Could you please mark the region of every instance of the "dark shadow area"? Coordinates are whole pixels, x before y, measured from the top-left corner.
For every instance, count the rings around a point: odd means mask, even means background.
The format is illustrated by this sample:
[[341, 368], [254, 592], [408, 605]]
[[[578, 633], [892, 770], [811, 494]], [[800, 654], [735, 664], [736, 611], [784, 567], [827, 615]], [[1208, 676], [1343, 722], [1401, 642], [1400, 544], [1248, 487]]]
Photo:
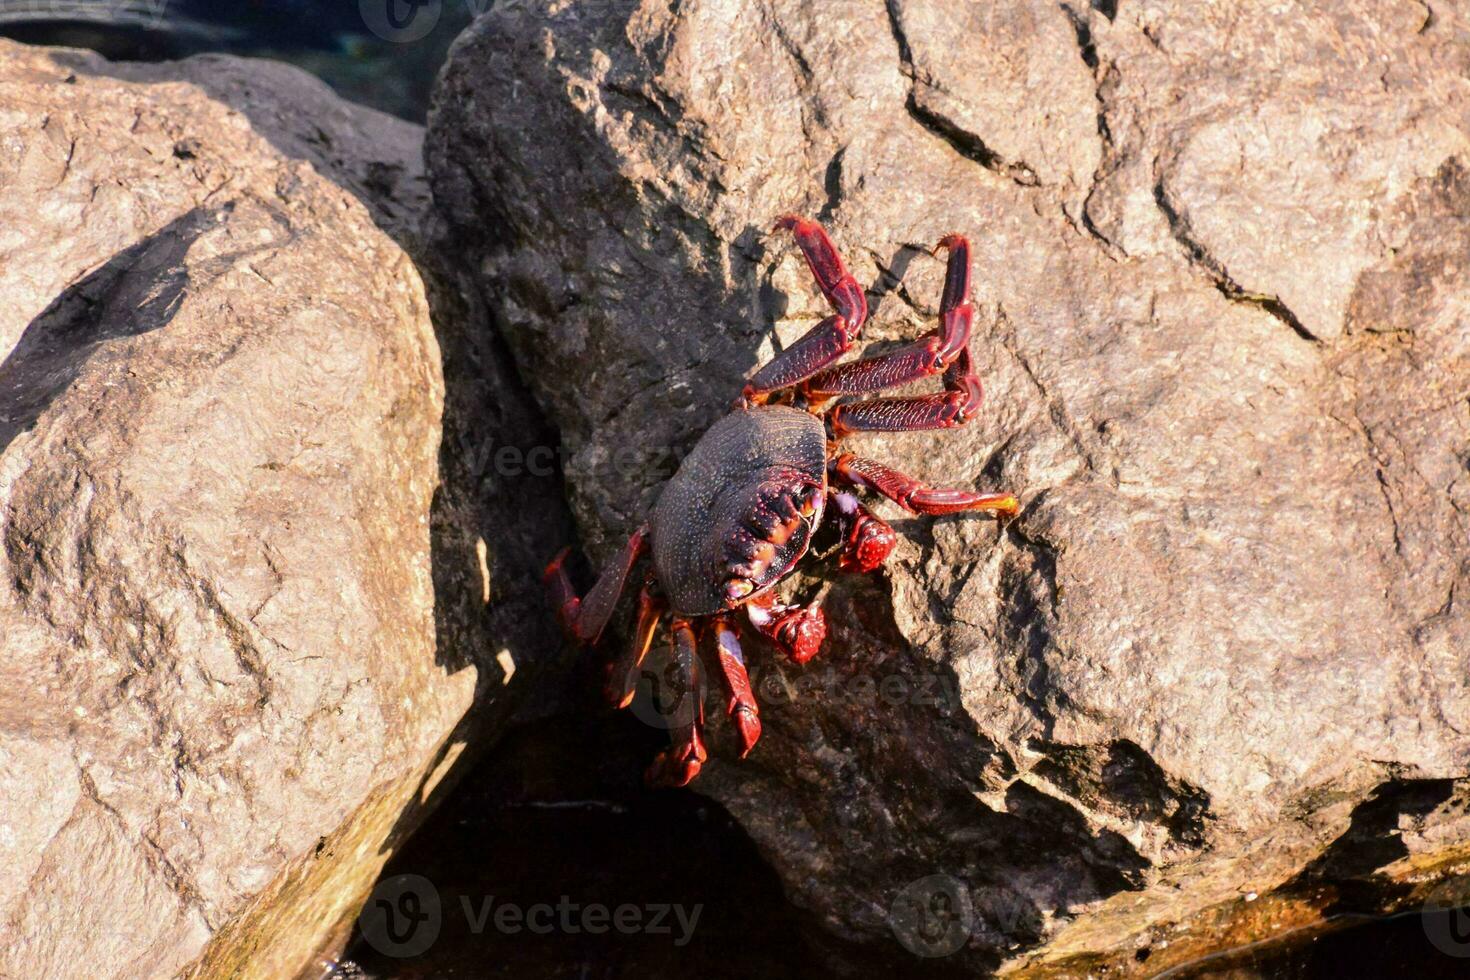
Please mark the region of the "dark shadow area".
[[[52, 401], [74, 381], [84, 365], [106, 341], [139, 335], [165, 327], [176, 313], [192, 278], [184, 260], [191, 246], [230, 208], [195, 208], [115, 256], [59, 294], [25, 329], [0, 367], [0, 453], [19, 434], [31, 427]], [[204, 263], [203, 270], [222, 269], [239, 256], [231, 255]]]
[[1378, 870], [1410, 854], [1400, 835], [1401, 819], [1425, 816], [1451, 798], [1455, 788], [1453, 780], [1392, 780], [1385, 782], [1353, 810], [1348, 829], [1282, 888], [1306, 892], [1329, 886], [1337, 897], [1323, 910], [1326, 915], [1370, 914], [1412, 889], [1408, 883], [1396, 883], [1377, 874]]
[[[1408, 977], [1417, 980], [1461, 980], [1470, 975], [1470, 908], [1408, 913], [1393, 917], [1361, 920], [1363, 924], [1311, 938], [1263, 946], [1237, 954], [1225, 955], [1167, 973], [1167, 980], [1371, 980]], [[1436, 936], [1454, 936], [1460, 953], [1448, 952], [1433, 941]]]
[[553, 716], [510, 733], [479, 764], [457, 793], [390, 862], [378, 886], [381, 914], [394, 916], [400, 941], [409, 938], [412, 905], [394, 879], [402, 875], [421, 875], [437, 892], [438, 935], [422, 952], [384, 942], [374, 927], [356, 932], [347, 956], [369, 977], [598, 978], [633, 977], [821, 978], [837, 975], [804, 937], [804, 914], [785, 903], [777, 877], [761, 860], [754, 846], [723, 809], [688, 790], [649, 790], [642, 785], [641, 770], [666, 736], [625, 712], [602, 711]]

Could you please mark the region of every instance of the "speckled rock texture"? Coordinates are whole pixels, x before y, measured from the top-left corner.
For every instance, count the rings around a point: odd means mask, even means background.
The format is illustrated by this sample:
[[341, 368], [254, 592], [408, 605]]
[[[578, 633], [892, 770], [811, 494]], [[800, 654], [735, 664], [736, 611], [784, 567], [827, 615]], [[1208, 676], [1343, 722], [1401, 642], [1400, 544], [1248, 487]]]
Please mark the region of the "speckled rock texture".
[[[1262, 908], [1307, 928], [1348, 901], [1384, 909], [1440, 879], [1470, 848], [1464, 777], [1470, 764], [1470, 615], [1463, 593], [1470, 542], [1470, 25], [1449, 5], [1412, 2], [963, 4], [900, 0], [821, 4], [782, 0], [504, 4], [461, 37], [439, 87], [427, 147], [432, 190], [465, 266], [477, 270], [524, 376], [567, 444], [570, 499], [589, 553], [604, 558], [645, 515], [679, 457], [729, 405], [746, 374], [826, 312], [789, 240], [768, 230], [789, 210], [820, 217], [870, 294], [869, 351], [932, 327], [943, 268], [926, 250], [952, 230], [975, 243], [976, 363], [989, 393], [985, 415], [960, 432], [853, 439], [853, 447], [936, 484], [1018, 491], [1024, 511], [1003, 529], [987, 518], [897, 519], [903, 540], [884, 574], [857, 580], [820, 567], [798, 590], [831, 584], [826, 655], [801, 669], [754, 653], [766, 734], [744, 764], [724, 750], [697, 784], [736, 813], [781, 872], [791, 895], [843, 936], [933, 954], [962, 972], [1150, 973], [1240, 938]], [[904, 902], [938, 874], [963, 926], [953, 947], [908, 929]]]
[[[485, 506], [495, 491], [472, 470], [496, 430], [493, 365], [460, 385], [475, 354], [462, 322], [446, 328], [442, 351], [429, 315], [463, 311], [456, 289], [430, 274], [429, 293], [408, 252], [428, 247], [420, 128], [342, 103], [310, 76], [281, 65], [210, 56], [172, 65], [115, 65], [86, 54], [0, 43], [0, 484], [0, 977], [281, 976], [320, 972], [317, 954], [339, 943], [391, 847], [414, 826], [476, 726], [491, 726], [529, 671], [524, 646], [552, 648], [552, 630], [519, 610], [517, 635], [504, 618], [522, 600], [504, 583], [517, 546]], [[467, 405], [486, 401], [471, 427]]]

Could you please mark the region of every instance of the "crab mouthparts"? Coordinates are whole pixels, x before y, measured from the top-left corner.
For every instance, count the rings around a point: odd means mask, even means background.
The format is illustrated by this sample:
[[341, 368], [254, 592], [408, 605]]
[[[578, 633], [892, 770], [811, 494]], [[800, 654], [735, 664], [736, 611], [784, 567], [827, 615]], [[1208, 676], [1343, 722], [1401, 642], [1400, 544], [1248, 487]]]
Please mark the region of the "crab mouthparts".
[[754, 584], [747, 579], [739, 578], [730, 580], [724, 587], [724, 594], [728, 600], [734, 601], [744, 598], [754, 590]]

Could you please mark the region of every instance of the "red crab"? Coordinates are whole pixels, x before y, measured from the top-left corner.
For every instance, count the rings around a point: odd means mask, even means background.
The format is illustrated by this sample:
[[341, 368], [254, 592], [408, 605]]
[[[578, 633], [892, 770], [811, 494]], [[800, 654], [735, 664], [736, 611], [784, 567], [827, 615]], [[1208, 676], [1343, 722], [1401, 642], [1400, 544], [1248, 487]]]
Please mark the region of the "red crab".
[[[843, 436], [857, 431], [906, 431], [957, 427], [976, 417], [982, 392], [970, 362], [969, 242], [961, 235], [949, 234], [936, 247], [949, 253], [938, 328], [899, 350], [835, 365], [854, 341], [867, 315], [866, 297], [818, 223], [787, 215], [775, 227], [793, 232], [812, 273], [835, 312], [755, 373], [731, 411], [706, 432], [662, 490], [650, 521], [635, 532], [585, 597], [578, 598], [563, 567], [565, 549], [549, 564], [544, 577], [565, 628], [577, 641], [597, 642], [638, 560], [651, 551], [652, 562], [637, 602], [636, 622], [627, 651], [610, 667], [606, 695], [619, 708], [632, 702], [639, 671], [661, 617], [670, 612], [672, 672], [684, 692], [698, 691], [700, 635], [714, 638], [708, 662], [719, 678], [746, 755], [762, 731], [733, 616], [743, 606], [755, 630], [800, 664], [816, 655], [827, 630], [818, 600], [804, 606], [777, 603], [773, 589], [802, 559], [827, 508], [834, 509], [841, 534], [840, 568], [870, 572], [886, 559], [897, 541], [893, 528], [865, 508], [851, 490], [873, 490], [912, 513], [939, 514], [982, 509], [1013, 516], [1019, 507], [1015, 496], [933, 488], [878, 462], [835, 450]], [[659, 754], [647, 775], [654, 784], [687, 785], [706, 760], [701, 703], [670, 720], [672, 747]], [[823, 412], [820, 405], [834, 397], [867, 394], [933, 375], [942, 377], [944, 391], [935, 394], [845, 401]], [[783, 390], [805, 407], [767, 403]]]

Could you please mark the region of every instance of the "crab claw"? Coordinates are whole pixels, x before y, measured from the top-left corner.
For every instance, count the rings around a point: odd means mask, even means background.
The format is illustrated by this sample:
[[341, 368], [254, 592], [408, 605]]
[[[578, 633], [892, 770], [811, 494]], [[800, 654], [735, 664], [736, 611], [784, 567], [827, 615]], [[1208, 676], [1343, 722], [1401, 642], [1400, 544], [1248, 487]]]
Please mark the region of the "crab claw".
[[871, 572], [883, 564], [897, 543], [897, 536], [892, 527], [880, 519], [860, 509], [856, 514], [839, 557], [839, 567], [844, 570], [865, 573]]
[[804, 663], [817, 654], [826, 635], [826, 621], [820, 606], [821, 596], [806, 606], [790, 606], [778, 604], [770, 596], [746, 604], [745, 608], [752, 624], [760, 634], [798, 663]]
[[773, 638], [779, 648], [797, 663], [805, 663], [817, 654], [826, 635], [825, 617], [818, 604], [814, 603], [810, 606], [793, 608], [776, 618], [773, 624]]

